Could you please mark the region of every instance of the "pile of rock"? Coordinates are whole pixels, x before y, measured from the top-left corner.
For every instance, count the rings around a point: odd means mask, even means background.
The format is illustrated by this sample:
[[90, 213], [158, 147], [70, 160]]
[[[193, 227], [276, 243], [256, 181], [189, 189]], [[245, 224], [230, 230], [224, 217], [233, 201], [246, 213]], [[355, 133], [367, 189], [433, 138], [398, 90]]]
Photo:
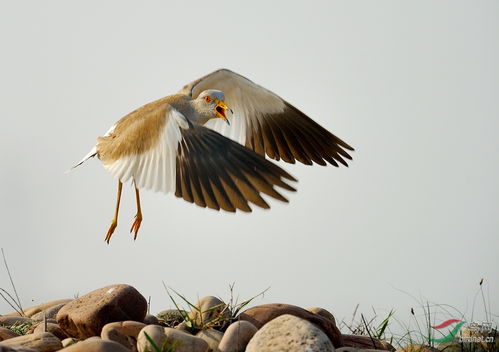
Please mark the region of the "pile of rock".
[[[0, 316], [0, 326], [6, 326], [23, 323], [33, 323], [28, 333], [20, 336], [11, 330], [0, 327], [0, 351], [45, 352], [59, 351], [76, 352], [156, 352], [157, 347], [164, 351], [185, 352], [298, 352], [367, 351], [371, 349], [396, 350], [386, 342], [359, 336], [341, 334], [331, 313], [321, 308], [305, 309], [287, 304], [270, 304], [253, 307], [233, 318], [225, 303], [214, 297], [206, 297], [200, 300], [191, 312], [165, 311], [156, 316], [148, 315], [146, 299], [133, 287], [126, 285], [113, 285], [96, 290], [76, 299], [53, 301], [25, 310], [23, 318], [15, 313]], [[183, 318], [183, 313], [189, 315], [186, 322]]]

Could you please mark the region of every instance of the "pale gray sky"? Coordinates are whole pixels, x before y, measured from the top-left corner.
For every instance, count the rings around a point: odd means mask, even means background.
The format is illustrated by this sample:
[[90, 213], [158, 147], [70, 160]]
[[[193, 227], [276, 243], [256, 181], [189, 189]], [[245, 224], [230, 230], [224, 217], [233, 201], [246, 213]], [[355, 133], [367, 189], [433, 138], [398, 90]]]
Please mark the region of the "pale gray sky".
[[[247, 298], [270, 286], [270, 291], [258, 303], [282, 302], [305, 306], [323, 306], [340, 318], [351, 314], [357, 302], [366, 314], [371, 307], [406, 312], [416, 303], [399, 289], [438, 303], [447, 303], [468, 314], [481, 277], [488, 280], [493, 311], [499, 311], [499, 213], [499, 2], [495, 1], [431, 1], [309, 1], [303, 2], [231, 1], [147, 2], [118, 1], [50, 1], [2, 2], [0, 14], [1, 57], [0, 64], [1, 165], [1, 238], [24, 306], [83, 293], [113, 283], [130, 283], [151, 300], [153, 313], [171, 306], [161, 280], [192, 299], [206, 295], [228, 296], [228, 285], [235, 281], [238, 294]], [[132, 188], [125, 186], [119, 225], [110, 245], [103, 243], [115, 203], [116, 183], [95, 159], [69, 174], [63, 172], [81, 158], [115, 121], [138, 106], [178, 90], [183, 85], [219, 67], [229, 68], [274, 91], [356, 148], [350, 168], [279, 164], [299, 179], [297, 194], [289, 194], [290, 204], [271, 201], [271, 211], [255, 210], [252, 215], [219, 213], [197, 207], [173, 196], [142, 192], [144, 221], [136, 243], [128, 233], [135, 210]], [[0, 287], [9, 287], [6, 271], [0, 269]], [[0, 299], [0, 313], [12, 310]], [[474, 316], [482, 313], [478, 304]]]

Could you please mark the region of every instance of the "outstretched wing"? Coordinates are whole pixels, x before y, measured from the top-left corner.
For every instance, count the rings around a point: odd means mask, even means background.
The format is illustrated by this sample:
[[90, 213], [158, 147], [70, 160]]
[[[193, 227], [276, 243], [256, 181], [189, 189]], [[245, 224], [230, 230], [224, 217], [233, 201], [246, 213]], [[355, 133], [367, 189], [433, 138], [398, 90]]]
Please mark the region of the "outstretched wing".
[[191, 124], [180, 112], [168, 104], [158, 101], [142, 107], [118, 121], [113, 131], [106, 136], [99, 138], [96, 148], [97, 154], [107, 170], [116, 178], [124, 182], [133, 178], [137, 187], [165, 192], [174, 192], [176, 196], [203, 207], [233, 212], [237, 209], [247, 212], [251, 211], [248, 201], [264, 208], [270, 207], [259, 194], [264, 193], [279, 200], [287, 202], [286, 198], [275, 190], [274, 185], [292, 191], [296, 190], [283, 180], [297, 181], [279, 167], [247, 148], [206, 127]]
[[190, 95], [194, 98], [207, 89], [217, 89], [224, 92], [227, 104], [234, 112], [229, 126], [219, 119], [213, 119], [209, 121], [205, 125], [240, 143], [262, 155], [267, 155], [271, 158], [292, 163], [296, 160], [309, 165], [315, 163], [326, 166], [326, 161], [337, 167], [339, 162], [347, 166], [345, 159], [352, 159], [346, 150], [353, 150], [353, 148], [274, 93], [256, 84], [243, 76], [226, 69], [220, 69], [197, 80], [183, 87], [181, 93]]
[[176, 190], [175, 195], [203, 207], [208, 207], [217, 210], [221, 209], [232, 212], [238, 209], [247, 212], [251, 211], [248, 201], [262, 208], [269, 208], [269, 206], [259, 194], [264, 193], [276, 199], [286, 202], [288, 200], [275, 190], [274, 185], [290, 191], [296, 190], [283, 180], [296, 181], [293, 177], [276, 165], [249, 149], [237, 143], [206, 127], [195, 125], [188, 129], [181, 129], [181, 138], [176, 159]]

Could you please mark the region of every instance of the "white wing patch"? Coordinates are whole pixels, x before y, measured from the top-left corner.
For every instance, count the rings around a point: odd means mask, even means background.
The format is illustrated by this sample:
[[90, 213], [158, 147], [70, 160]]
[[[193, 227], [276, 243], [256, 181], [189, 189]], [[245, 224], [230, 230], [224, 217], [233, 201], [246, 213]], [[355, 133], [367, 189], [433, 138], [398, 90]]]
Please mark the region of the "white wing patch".
[[126, 156], [104, 166], [115, 178], [124, 182], [134, 179], [137, 187], [166, 193], [171, 192], [175, 192], [176, 182], [176, 155], [181, 136], [180, 128], [189, 128], [188, 123], [183, 115], [174, 108], [169, 111], [168, 121], [161, 136], [156, 146], [143, 154]]
[[233, 116], [229, 118], [230, 126], [221, 119], [213, 119], [208, 121], [205, 126], [214, 130], [229, 138], [244, 145], [246, 141], [246, 126], [265, 118], [265, 114], [277, 114], [283, 112], [285, 107], [284, 101], [278, 96], [272, 92], [235, 73], [228, 70], [219, 70], [207, 76], [196, 84], [192, 92], [193, 98], [197, 97], [203, 90], [210, 89], [218, 89], [224, 92], [226, 105], [233, 110]]

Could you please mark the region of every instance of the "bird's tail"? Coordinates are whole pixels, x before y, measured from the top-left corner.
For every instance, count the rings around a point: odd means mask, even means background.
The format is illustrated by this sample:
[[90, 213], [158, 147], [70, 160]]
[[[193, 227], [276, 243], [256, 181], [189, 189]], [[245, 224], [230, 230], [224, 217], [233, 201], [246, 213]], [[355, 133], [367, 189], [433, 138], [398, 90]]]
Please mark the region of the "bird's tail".
[[68, 173], [85, 162], [87, 160], [97, 155], [96, 147], [93, 147], [91, 151], [87, 154], [75, 165], [65, 172]]

